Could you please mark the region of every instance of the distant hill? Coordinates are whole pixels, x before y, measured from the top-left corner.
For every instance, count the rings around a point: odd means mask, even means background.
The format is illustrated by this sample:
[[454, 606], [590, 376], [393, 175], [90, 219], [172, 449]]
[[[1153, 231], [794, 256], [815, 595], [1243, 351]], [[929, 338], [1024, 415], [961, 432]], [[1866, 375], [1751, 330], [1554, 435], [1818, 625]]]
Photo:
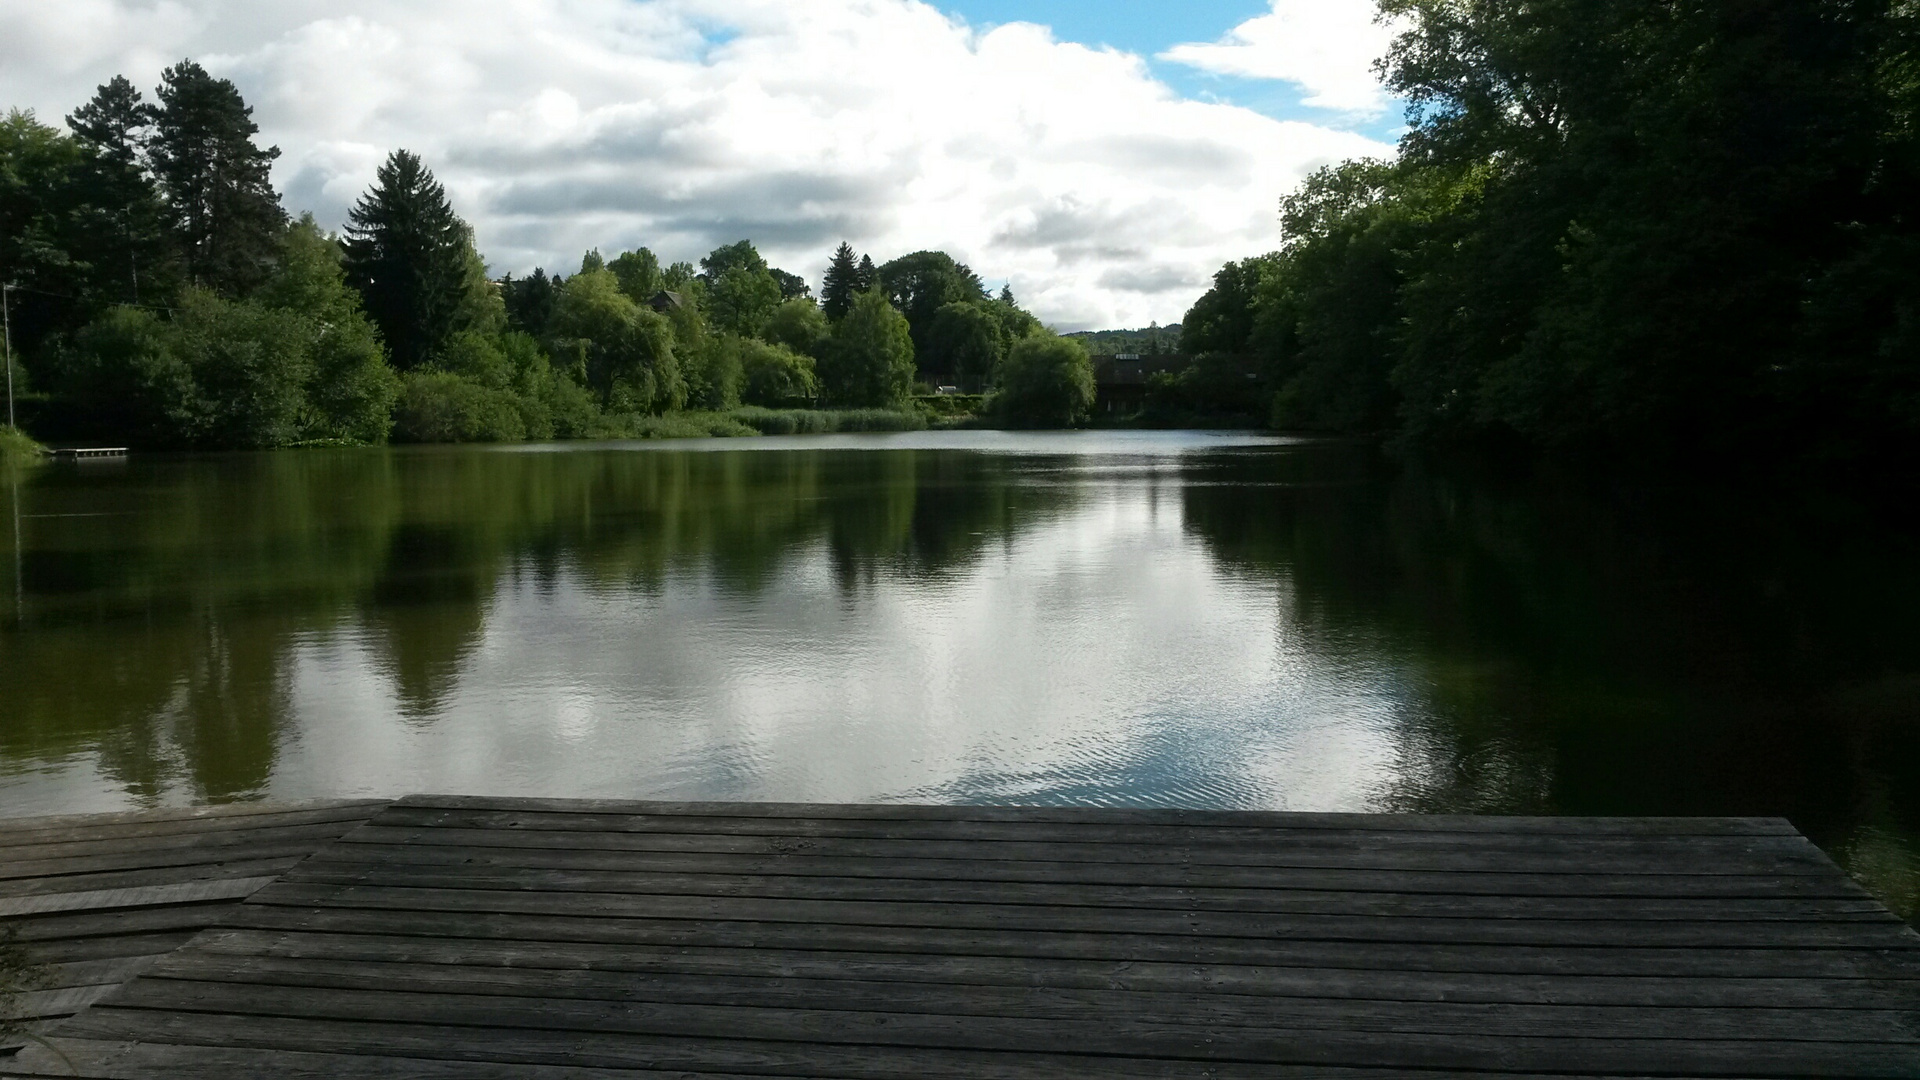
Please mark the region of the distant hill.
[[1094, 355], [1141, 354], [1170, 353], [1177, 350], [1181, 332], [1180, 324], [1129, 330], [1110, 330], [1073, 332], [1062, 336], [1078, 340]]

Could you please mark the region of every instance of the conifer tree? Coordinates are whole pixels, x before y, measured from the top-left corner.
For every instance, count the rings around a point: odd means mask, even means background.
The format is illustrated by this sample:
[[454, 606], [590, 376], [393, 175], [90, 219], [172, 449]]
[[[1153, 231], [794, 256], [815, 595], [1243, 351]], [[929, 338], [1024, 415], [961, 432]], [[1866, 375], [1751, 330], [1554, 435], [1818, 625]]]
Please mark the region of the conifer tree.
[[859, 283], [859, 269], [856, 263], [854, 251], [848, 243], [842, 242], [833, 255], [822, 283], [821, 308], [829, 319], [837, 321], [851, 309], [855, 295], [861, 290]]
[[863, 293], [876, 288], [880, 285], [880, 275], [869, 255], [863, 255], [858, 265], [856, 276], [856, 293]]
[[95, 97], [66, 118], [76, 140], [91, 152], [75, 176], [80, 202], [82, 249], [74, 253], [91, 266], [94, 285], [101, 297], [140, 303], [143, 278], [149, 295], [158, 295], [168, 276], [164, 270], [167, 238], [164, 211], [144, 163], [145, 146], [151, 135], [156, 111], [126, 77], [117, 76], [97, 89]]
[[367, 311], [381, 331], [395, 367], [408, 371], [427, 362], [459, 328], [466, 299], [471, 256], [469, 227], [454, 213], [443, 187], [415, 154], [397, 149], [377, 171], [375, 185], [350, 211], [346, 245], [347, 280], [361, 293]]
[[188, 274], [197, 283], [230, 294], [245, 293], [265, 281], [272, 272], [287, 219], [270, 181], [271, 164], [279, 155], [278, 147], [260, 148], [252, 142], [259, 129], [233, 82], [213, 77], [194, 61], [185, 60], [164, 72], [157, 94], [160, 103], [147, 153], [166, 199]]
[[998, 298], [1000, 302], [1011, 307], [1018, 307], [1009, 282], [1002, 285], [1003, 287]]

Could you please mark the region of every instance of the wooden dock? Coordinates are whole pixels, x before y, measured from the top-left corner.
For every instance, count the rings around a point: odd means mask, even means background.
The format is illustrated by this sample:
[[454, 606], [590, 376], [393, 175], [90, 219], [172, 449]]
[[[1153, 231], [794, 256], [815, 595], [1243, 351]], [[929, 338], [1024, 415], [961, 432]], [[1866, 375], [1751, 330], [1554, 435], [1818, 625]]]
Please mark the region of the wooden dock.
[[[342, 805], [261, 814], [16, 824], [0, 834], [0, 873], [19, 897], [74, 896], [66, 908], [10, 907], [27, 941], [74, 965], [96, 960], [79, 942], [143, 939], [138, 962], [84, 977], [129, 979], [48, 1033], [59, 1054], [34, 1045], [0, 1064], [0, 1075], [31, 1077], [389, 1080], [598, 1080], [662, 1072], [693, 1080], [781, 1077], [941, 1080], [1359, 1078], [1452, 1075], [1731, 1077], [1920, 1077], [1920, 940], [1783, 821], [1752, 819], [1522, 819], [1013, 808], [620, 803], [415, 797], [378, 808]], [[190, 917], [157, 890], [141, 906], [113, 893], [174, 886], [140, 874], [201, 866], [188, 882], [220, 894]], [[55, 892], [58, 861], [92, 876], [92, 888]], [[233, 862], [206, 861], [231, 844]]]

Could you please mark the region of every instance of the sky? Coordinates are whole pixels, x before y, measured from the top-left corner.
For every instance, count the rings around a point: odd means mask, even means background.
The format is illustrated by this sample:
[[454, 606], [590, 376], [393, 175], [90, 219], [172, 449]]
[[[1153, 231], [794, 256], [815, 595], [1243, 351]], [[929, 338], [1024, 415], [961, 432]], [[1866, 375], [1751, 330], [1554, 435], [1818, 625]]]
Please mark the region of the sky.
[[268, 141], [283, 150], [274, 175], [288, 208], [337, 229], [391, 149], [418, 151], [445, 184], [494, 272], [573, 271], [589, 247], [608, 255], [645, 244], [667, 261], [694, 260], [722, 243], [751, 238], [770, 261], [817, 284], [829, 253], [843, 239], [878, 262], [919, 249], [945, 249], [1060, 331], [1178, 322], [1220, 265], [1279, 245], [1278, 199], [1315, 168], [1354, 156], [1390, 157], [1401, 114], [1370, 71], [1389, 36], [1368, 0], [1193, 0], [1179, 5], [1120, 0], [529, 0], [0, 0], [0, 107], [24, 107], [55, 123], [116, 73], [151, 89], [167, 65], [189, 55], [241, 87]]

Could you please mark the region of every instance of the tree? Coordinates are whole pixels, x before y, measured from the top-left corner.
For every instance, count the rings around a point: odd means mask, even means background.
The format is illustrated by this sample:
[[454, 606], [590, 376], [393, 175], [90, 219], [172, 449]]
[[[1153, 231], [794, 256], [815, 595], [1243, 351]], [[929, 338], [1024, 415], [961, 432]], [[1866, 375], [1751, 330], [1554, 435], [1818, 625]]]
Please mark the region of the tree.
[[1091, 360], [1080, 343], [1041, 330], [1014, 343], [1000, 367], [993, 408], [1011, 423], [1037, 427], [1070, 427], [1088, 418], [1096, 395]]
[[[348, 281], [361, 293], [366, 309], [381, 331], [395, 367], [405, 372], [426, 364], [456, 331], [470, 325], [476, 284], [469, 279], [473, 261], [470, 230], [454, 212], [444, 190], [416, 154], [397, 149], [377, 171], [375, 185], [350, 211], [346, 245]], [[485, 292], [484, 273], [477, 287]]]
[[182, 249], [184, 267], [192, 281], [228, 295], [241, 295], [257, 286], [272, 273], [272, 260], [287, 219], [269, 179], [272, 162], [279, 157], [278, 147], [260, 148], [252, 142], [259, 129], [233, 82], [214, 78], [195, 62], [185, 60], [164, 72], [148, 152]]
[[878, 281], [893, 303], [908, 319], [916, 351], [923, 356], [928, 355], [928, 337], [936, 311], [951, 302], [977, 303], [988, 299], [979, 278], [966, 266], [957, 262], [943, 251], [920, 251], [892, 260], [877, 269]]
[[744, 378], [741, 396], [746, 403], [770, 407], [791, 407], [805, 405], [817, 396], [819, 388], [814, 358], [780, 345], [745, 339], [739, 346]]
[[879, 282], [879, 274], [869, 255], [862, 255], [855, 272], [854, 282], [856, 294], [875, 288]]
[[706, 304], [715, 328], [724, 333], [752, 336], [758, 333], [761, 325], [782, 299], [780, 284], [750, 241], [742, 241], [716, 249], [701, 261], [701, 280], [705, 285]]
[[552, 322], [552, 351], [557, 357], [574, 360], [585, 383], [597, 391], [608, 410], [616, 412], [660, 412], [681, 407], [686, 401], [686, 385], [678, 360], [674, 331], [667, 318], [626, 298], [612, 272], [602, 269], [574, 275], [561, 287]]
[[849, 312], [835, 326], [818, 363], [822, 397], [831, 404], [847, 407], [884, 407], [904, 405], [910, 394], [915, 375], [913, 344], [906, 319], [877, 288], [857, 295]]
[[782, 301], [798, 299], [811, 299], [811, 288], [803, 277], [776, 268], [771, 268], [771, 273], [780, 287]]
[[761, 330], [761, 337], [769, 343], [781, 345], [801, 355], [816, 356], [829, 335], [831, 328], [822, 309], [809, 298], [795, 298], [782, 303], [768, 318]]
[[606, 267], [614, 273], [620, 284], [622, 292], [637, 303], [647, 303], [665, 287], [665, 279], [657, 258], [648, 248], [642, 247], [621, 254]]
[[830, 321], [838, 321], [851, 309], [855, 296], [863, 290], [860, 284], [860, 267], [856, 260], [854, 251], [848, 243], [842, 242], [832, 256], [822, 284], [821, 308]]
[[941, 381], [950, 380], [969, 392], [980, 392], [989, 384], [1005, 349], [1005, 340], [999, 319], [985, 305], [954, 301], [936, 311], [927, 335], [927, 352], [921, 365]]
[[1213, 287], [1196, 302], [1183, 319], [1180, 351], [1192, 355], [1204, 352], [1243, 353], [1248, 352], [1254, 325], [1254, 310], [1263, 272], [1275, 265], [1277, 257], [1269, 255], [1226, 264], [1215, 274]]
[[66, 119], [75, 139], [91, 153], [75, 174], [81, 220], [75, 224], [84, 239], [73, 254], [92, 266], [96, 292], [139, 304], [143, 276], [149, 297], [165, 295], [173, 281], [166, 263], [168, 242], [163, 205], [145, 166], [145, 148], [153, 128], [155, 112], [129, 80], [119, 75], [97, 89], [95, 96]]
[[46, 337], [85, 323], [89, 307], [80, 296], [87, 291], [88, 267], [77, 263], [71, 253], [76, 215], [76, 174], [85, 164], [85, 150], [77, 141], [36, 120], [33, 114], [13, 109], [0, 124], [0, 280], [26, 286], [35, 291], [14, 293], [12, 311], [14, 347], [32, 356]]
[[335, 237], [322, 232], [308, 213], [285, 232], [275, 274], [264, 284], [256, 297], [263, 305], [298, 315], [307, 321], [312, 365], [312, 382], [307, 386], [302, 438], [373, 444], [386, 442], [391, 423], [391, 408], [399, 388], [376, 331], [363, 312], [358, 294], [345, 282], [344, 249]]
[[500, 289], [508, 326], [511, 330], [524, 333], [536, 339], [546, 336], [562, 280], [557, 276], [549, 278], [543, 268], [537, 268], [531, 276], [517, 280], [510, 274], [501, 280]]

